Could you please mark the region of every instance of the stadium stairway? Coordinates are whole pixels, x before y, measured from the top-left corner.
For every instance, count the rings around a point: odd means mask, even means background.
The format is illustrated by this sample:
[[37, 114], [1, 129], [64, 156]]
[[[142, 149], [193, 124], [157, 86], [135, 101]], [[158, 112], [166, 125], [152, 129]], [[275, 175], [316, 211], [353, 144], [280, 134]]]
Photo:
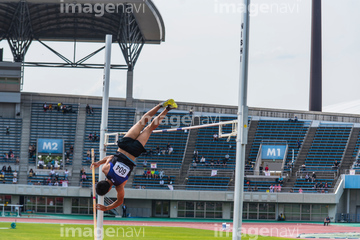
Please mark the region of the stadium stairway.
[[360, 128], [355, 128], [355, 126], [352, 130], [347, 147], [343, 158], [341, 162], [340, 169], [340, 174], [345, 174], [345, 171], [351, 168], [352, 164], [354, 163], [355, 159], [353, 156], [354, 151], [356, 146], [357, 140], [360, 132]]
[[312, 145], [316, 132], [317, 128], [315, 127], [310, 127], [304, 141], [298, 154], [298, 156], [294, 165], [291, 176], [289, 177], [283, 186], [283, 187], [290, 188], [294, 187], [294, 185], [296, 181], [297, 178], [296, 173], [304, 163], [306, 159], [306, 157]]
[[[185, 178], [187, 177], [188, 171], [193, 160], [193, 156], [196, 144], [196, 142], [198, 134], [198, 129], [191, 129], [189, 133], [187, 144], [184, 155], [183, 163], [182, 163], [180, 172], [179, 177], [176, 178], [176, 180], [175, 184], [178, 185], [184, 185], [185, 183]], [[194, 119], [193, 117], [193, 124], [191, 125], [199, 125], [200, 123], [200, 119], [199, 117], [195, 117]]]
[[29, 157], [28, 148], [29, 150], [30, 140], [30, 136], [31, 114], [31, 104], [27, 102], [22, 104], [21, 105], [22, 122], [21, 139], [18, 140], [21, 141], [20, 150], [20, 164], [18, 184], [27, 184], [27, 174], [29, 166], [29, 162], [28, 161]]
[[[251, 148], [253, 144], [255, 137], [255, 135], [257, 131], [259, 121], [255, 120], [251, 120], [248, 132], [248, 142], [246, 146], [246, 150], [245, 155], [247, 160], [248, 159], [250, 155]], [[251, 173], [247, 173], [248, 175], [250, 174], [251, 176]]]
[[73, 157], [72, 170], [72, 174], [69, 182], [70, 186], [78, 186], [80, 181], [80, 171], [82, 168], [82, 160], [84, 144], [85, 126], [86, 119], [86, 115], [85, 104], [84, 106], [80, 105], [78, 111], [77, 123], [76, 125], [75, 140]]

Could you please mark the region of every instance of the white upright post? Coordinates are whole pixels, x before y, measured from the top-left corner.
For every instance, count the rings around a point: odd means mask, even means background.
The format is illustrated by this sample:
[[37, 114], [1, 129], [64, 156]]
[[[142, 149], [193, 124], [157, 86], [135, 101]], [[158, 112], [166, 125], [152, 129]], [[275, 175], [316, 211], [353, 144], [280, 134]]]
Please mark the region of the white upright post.
[[[111, 54], [112, 35], [106, 35], [105, 59], [105, 63], [103, 81], [103, 90], [102, 109], [102, 113], [100, 131], [100, 145], [99, 143], [100, 160], [106, 156], [106, 150], [104, 145], [105, 139], [105, 132], [107, 131], [108, 123], [108, 116], [109, 94], [110, 76]], [[103, 211], [99, 210], [97, 212], [97, 226], [98, 230], [97, 234], [98, 240], [103, 240]], [[105, 176], [102, 171], [102, 165], [99, 168], [99, 181], [105, 180]], [[104, 205], [104, 196], [98, 196], [98, 203]]]
[[248, 68], [249, 43], [249, 12], [250, 0], [243, 0], [244, 7], [246, 7], [246, 11], [242, 12], [241, 34], [240, 43], [240, 70], [239, 93], [238, 116], [238, 129], [236, 149], [236, 156], [235, 179], [234, 201], [233, 224], [233, 234], [232, 239], [237, 240], [241, 239], [242, 218], [243, 206], [244, 179], [245, 159], [245, 153], [247, 141], [248, 127], [247, 129], [248, 119], [247, 96]]

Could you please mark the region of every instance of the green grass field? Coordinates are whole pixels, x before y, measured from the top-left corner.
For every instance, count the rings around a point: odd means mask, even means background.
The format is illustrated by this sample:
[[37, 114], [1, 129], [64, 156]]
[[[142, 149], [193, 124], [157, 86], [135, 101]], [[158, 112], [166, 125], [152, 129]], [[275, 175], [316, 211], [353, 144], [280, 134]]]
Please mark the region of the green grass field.
[[[2, 229], [5, 228], [10, 228], [10, 223], [0, 222], [0, 240], [50, 240], [89, 239], [94, 239], [91, 225], [49, 224], [16, 223], [16, 229]], [[105, 226], [105, 240], [116, 239], [135, 239], [158, 240], [177, 240], [188, 239], [200, 240], [231, 239], [231, 234], [228, 238], [224, 232], [221, 237], [220, 233], [215, 233], [214, 231], [172, 227], [144, 227], [138, 226], [134, 227], [128, 226]], [[260, 236], [249, 236], [247, 237], [242, 237], [242, 240], [290, 240], [287, 238], [264, 237]]]

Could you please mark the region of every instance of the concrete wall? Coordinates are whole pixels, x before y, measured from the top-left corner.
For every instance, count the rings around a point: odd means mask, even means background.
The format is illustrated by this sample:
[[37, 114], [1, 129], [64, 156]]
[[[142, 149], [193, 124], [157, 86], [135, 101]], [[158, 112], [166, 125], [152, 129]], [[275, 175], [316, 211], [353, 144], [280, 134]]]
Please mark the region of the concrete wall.
[[67, 197], [66, 196], [63, 200], [63, 213], [66, 214], [71, 214], [72, 208], [72, 199]]
[[[127, 210], [127, 214], [131, 214], [132, 217], [152, 217], [152, 200], [132, 199], [130, 200], [126, 198], [124, 202], [128, 208]], [[121, 212], [122, 214], [122, 209]]]
[[0, 103], [0, 117], [5, 118], [15, 118], [16, 112], [16, 104], [14, 103]]

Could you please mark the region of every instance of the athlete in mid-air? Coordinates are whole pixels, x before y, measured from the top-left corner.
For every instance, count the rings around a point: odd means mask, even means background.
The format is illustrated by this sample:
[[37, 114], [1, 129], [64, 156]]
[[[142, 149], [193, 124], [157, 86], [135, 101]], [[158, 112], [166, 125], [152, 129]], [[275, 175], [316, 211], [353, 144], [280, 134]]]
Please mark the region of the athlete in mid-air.
[[[117, 193], [117, 200], [108, 206], [97, 204], [97, 209], [105, 211], [118, 207], [123, 203], [125, 192], [124, 187], [133, 169], [136, 165], [135, 158], [139, 156], [146, 151], [144, 147], [146, 144], [153, 130], [157, 128], [168, 112], [172, 109], [177, 108], [177, 105], [173, 99], [169, 99], [163, 103], [159, 104], [142, 116], [142, 117], [126, 134], [123, 138], [118, 141], [118, 149], [115, 155], [108, 156], [99, 161], [92, 164], [90, 168], [97, 168], [103, 164], [102, 171], [106, 175], [106, 180], [100, 181], [96, 186], [96, 191], [98, 195], [102, 196], [109, 192], [114, 184]], [[146, 125], [151, 119], [163, 106], [165, 108], [150, 124]]]

